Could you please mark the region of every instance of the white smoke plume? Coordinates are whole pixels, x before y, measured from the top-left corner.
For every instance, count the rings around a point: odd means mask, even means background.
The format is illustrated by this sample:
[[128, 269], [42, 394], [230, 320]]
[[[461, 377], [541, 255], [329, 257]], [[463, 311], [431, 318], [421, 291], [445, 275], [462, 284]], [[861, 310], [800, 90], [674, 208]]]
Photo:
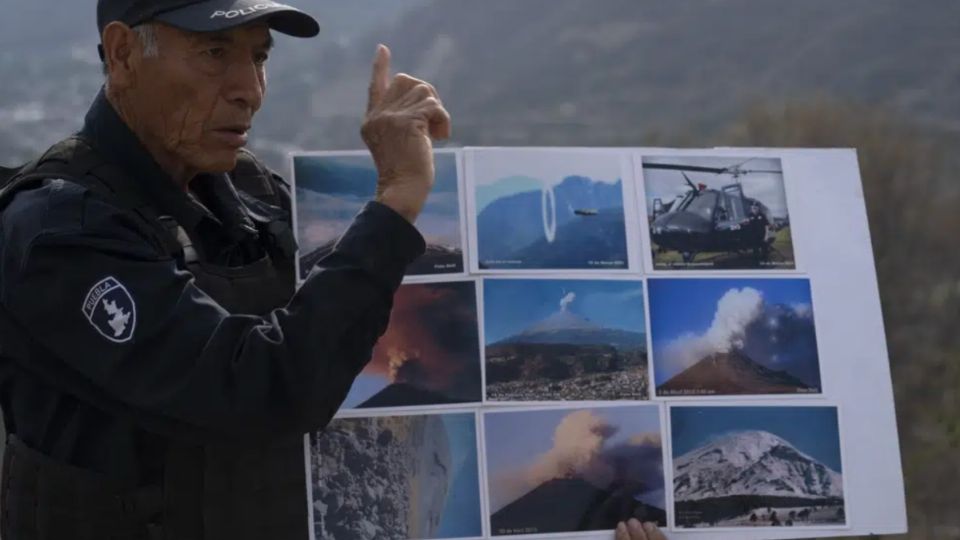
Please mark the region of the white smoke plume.
[[796, 303], [791, 305], [791, 308], [795, 311], [796, 315], [802, 318], [812, 318], [812, 306], [807, 303]]
[[656, 432], [648, 432], [646, 433], [641, 433], [633, 436], [628, 440], [629, 444], [637, 446], [645, 446], [657, 448], [662, 448], [662, 441], [660, 433]]
[[562, 311], [567, 311], [568, 307], [576, 298], [576, 293], [570, 292], [563, 297], [560, 302], [560, 307]]
[[549, 480], [568, 478], [581, 478], [602, 489], [618, 479], [641, 477], [645, 479], [661, 472], [650, 473], [651, 462], [659, 468], [659, 460], [633, 459], [638, 453], [655, 449], [658, 453], [661, 446], [659, 433], [652, 432], [633, 435], [625, 443], [610, 445], [609, 440], [621, 429], [591, 411], [581, 410], [565, 416], [554, 431], [553, 447], [528, 468], [522, 471], [512, 471], [499, 476], [496, 481], [496, 489], [491, 491], [491, 504], [494, 511]]
[[604, 464], [598, 462], [598, 458], [607, 440], [618, 432], [618, 428], [608, 423], [602, 418], [589, 411], [577, 411], [565, 417], [557, 427], [554, 434], [554, 445], [530, 470], [528, 476], [531, 485], [537, 485], [550, 479], [580, 476], [608, 476], [610, 471], [593, 469], [604, 469]]
[[764, 313], [765, 303], [761, 292], [749, 287], [741, 289], [733, 289], [725, 293], [718, 303], [712, 324], [703, 335], [685, 334], [667, 345], [665, 351], [665, 356], [672, 375], [680, 372], [691, 366], [706, 356], [717, 353], [726, 353], [733, 349], [743, 347], [747, 326]]

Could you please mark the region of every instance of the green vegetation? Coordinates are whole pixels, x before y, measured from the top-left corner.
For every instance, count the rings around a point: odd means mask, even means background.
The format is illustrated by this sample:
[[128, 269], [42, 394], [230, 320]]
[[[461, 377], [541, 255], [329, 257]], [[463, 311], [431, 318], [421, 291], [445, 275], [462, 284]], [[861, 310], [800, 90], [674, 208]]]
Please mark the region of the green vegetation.
[[909, 540], [960, 538], [960, 389], [960, 251], [955, 238], [960, 228], [960, 191], [953, 182], [960, 172], [955, 156], [950, 156], [946, 138], [919, 130], [889, 115], [864, 107], [822, 101], [781, 107], [759, 106], [748, 112], [744, 120], [714, 140], [703, 142], [745, 146], [852, 147], [858, 150], [882, 300], [895, 395], [910, 522]]
[[[748, 252], [740, 253], [718, 252], [699, 252], [693, 260], [694, 264], [713, 261], [716, 268], [743, 268], [756, 267], [756, 257]], [[784, 263], [785, 268], [793, 268], [795, 262], [792, 239], [790, 232], [790, 227], [784, 227], [776, 232], [772, 246], [769, 261], [779, 263]], [[658, 268], [671, 268], [675, 265], [683, 263], [683, 257], [679, 251], [659, 251], [656, 245], [653, 245], [653, 257], [654, 265]]]

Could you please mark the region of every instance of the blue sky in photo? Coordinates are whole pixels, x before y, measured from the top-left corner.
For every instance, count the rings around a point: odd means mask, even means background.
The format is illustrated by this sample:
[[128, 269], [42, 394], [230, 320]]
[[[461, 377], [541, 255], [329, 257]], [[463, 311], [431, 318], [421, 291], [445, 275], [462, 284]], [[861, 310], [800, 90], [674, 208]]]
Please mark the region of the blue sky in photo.
[[641, 333], [645, 333], [643, 291], [643, 286], [641, 281], [597, 280], [537, 280], [521, 279], [498, 280], [490, 279], [484, 281], [485, 339], [487, 345], [515, 335], [559, 311], [561, 300], [570, 292], [576, 296], [569, 305], [569, 310], [605, 327]]
[[504, 472], [530, 466], [554, 446], [554, 433], [563, 418], [577, 411], [587, 410], [621, 429], [606, 442], [610, 446], [626, 442], [633, 436], [644, 433], [660, 433], [660, 419], [658, 407], [646, 405], [594, 408], [573, 408], [554, 410], [517, 411], [485, 414], [484, 421], [488, 477], [494, 477]]
[[812, 457], [842, 475], [838, 420], [836, 407], [775, 406], [763, 407], [718, 407], [671, 407], [670, 412], [672, 447], [673, 456], [677, 457], [730, 433], [748, 431], [767, 431], [789, 442], [798, 450]]
[[475, 417], [473, 413], [442, 414], [442, 419], [447, 432], [454, 473], [447, 497], [437, 536], [443, 538], [480, 536], [482, 532], [476, 427]]
[[[325, 186], [322, 192], [333, 195], [343, 194], [364, 197], [372, 197], [375, 192], [377, 175], [376, 168], [369, 154], [345, 155], [303, 155], [294, 157], [294, 172], [300, 188], [309, 182]], [[432, 193], [458, 193], [456, 158], [455, 153], [435, 153], [435, 183]], [[356, 170], [357, 174], [351, 178], [345, 179], [324, 175], [324, 172], [337, 173], [346, 170]], [[313, 174], [313, 178], [306, 177]]]
[[651, 319], [651, 334], [654, 349], [686, 333], [702, 334], [712, 325], [718, 302], [724, 294], [733, 289], [753, 288], [759, 291], [767, 304], [783, 304], [789, 306], [796, 304], [811, 304], [809, 280], [804, 279], [649, 279], [648, 285]]

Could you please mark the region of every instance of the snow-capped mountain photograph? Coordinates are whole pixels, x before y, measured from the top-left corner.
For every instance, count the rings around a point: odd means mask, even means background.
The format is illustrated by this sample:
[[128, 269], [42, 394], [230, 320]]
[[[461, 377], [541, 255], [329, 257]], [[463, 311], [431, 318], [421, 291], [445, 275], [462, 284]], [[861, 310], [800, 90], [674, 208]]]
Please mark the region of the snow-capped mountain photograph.
[[[378, 173], [369, 152], [352, 152], [294, 155], [293, 162], [297, 227], [296, 233], [300, 251], [300, 279], [305, 278], [313, 266], [332, 251], [333, 247], [361, 209], [375, 195]], [[458, 167], [458, 155], [453, 151], [437, 150], [435, 154], [435, 184], [416, 223], [427, 244], [427, 252], [408, 267], [407, 275], [451, 274], [464, 272], [464, 263]]]
[[654, 404], [621, 406], [485, 412], [484, 416], [490, 531], [493, 536], [605, 530], [612, 531], [618, 522], [634, 518], [666, 525], [664, 472], [659, 410]]
[[650, 279], [648, 285], [650, 306], [652, 355], [657, 396], [817, 394], [822, 392], [819, 358], [809, 280], [789, 278], [767, 279]]
[[838, 416], [836, 407], [812, 406], [719, 406], [707, 407], [675, 406], [670, 408], [674, 502], [676, 527], [685, 528], [718, 527], [839, 527], [846, 523]]
[[615, 280], [487, 279], [483, 283], [486, 396], [489, 401], [546, 401], [647, 399], [649, 382], [647, 359], [643, 285], [641, 281]]
[[480, 270], [592, 270], [626, 270], [629, 265], [627, 245], [624, 188], [625, 157], [607, 152], [576, 152], [536, 149], [474, 149], [467, 163], [468, 190], [472, 195], [477, 247], [477, 263]]

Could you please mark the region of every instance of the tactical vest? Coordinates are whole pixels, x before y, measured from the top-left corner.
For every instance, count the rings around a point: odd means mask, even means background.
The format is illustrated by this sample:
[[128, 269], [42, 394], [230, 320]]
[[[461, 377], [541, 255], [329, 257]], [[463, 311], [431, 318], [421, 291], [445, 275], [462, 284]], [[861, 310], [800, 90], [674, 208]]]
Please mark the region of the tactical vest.
[[[114, 484], [101, 475], [56, 461], [29, 447], [11, 433], [3, 461], [2, 512], [0, 534], [4, 540], [149, 540], [170, 539], [185, 540], [308, 539], [308, 525], [303, 438], [295, 435], [269, 444], [193, 444], [167, 439], [162, 466], [163, 483], [130, 490]], [[263, 314], [287, 304], [293, 293], [295, 245], [289, 219], [290, 201], [273, 176], [248, 153], [243, 153], [231, 178], [244, 204], [250, 209], [266, 256], [246, 266], [226, 267], [210, 264], [199, 256], [189, 233], [171, 219], [160, 215], [132, 189], [131, 181], [120, 169], [102, 159], [90, 145], [76, 136], [55, 145], [38, 160], [22, 168], [0, 192], [0, 209], [4, 208], [15, 192], [57, 177], [81, 184], [136, 216], [148, 238], [153, 238], [157, 248], [177, 259], [181, 267], [192, 272], [199, 287], [232, 313]]]

